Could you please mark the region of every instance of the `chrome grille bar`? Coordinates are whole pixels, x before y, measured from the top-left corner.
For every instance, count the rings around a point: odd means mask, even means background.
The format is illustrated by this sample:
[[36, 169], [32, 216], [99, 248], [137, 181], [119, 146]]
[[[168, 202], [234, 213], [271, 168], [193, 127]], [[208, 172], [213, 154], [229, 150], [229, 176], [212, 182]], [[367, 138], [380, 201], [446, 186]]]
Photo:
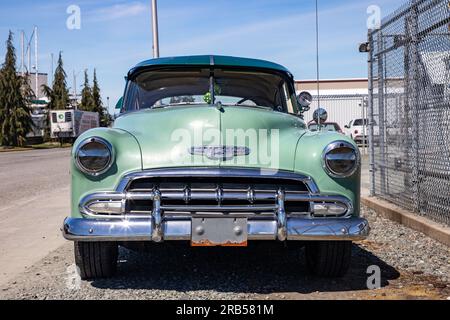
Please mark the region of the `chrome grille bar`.
[[[87, 207], [93, 203], [99, 201], [125, 201], [130, 200], [135, 201], [144, 200], [153, 202], [153, 207], [159, 203], [161, 211], [172, 211], [193, 212], [205, 210], [206, 211], [222, 211], [226, 212], [233, 211], [246, 212], [244, 211], [252, 212], [278, 210], [282, 204], [285, 209], [286, 204], [299, 202], [316, 203], [336, 203], [341, 204], [347, 208], [346, 216], [350, 216], [353, 212], [353, 207], [351, 201], [342, 196], [324, 195], [314, 195], [297, 192], [291, 192], [279, 190], [278, 192], [267, 192], [251, 191], [252, 196], [249, 200], [248, 193], [241, 193], [227, 194], [223, 192], [221, 202], [214, 205], [201, 205], [189, 204], [190, 201], [199, 200], [208, 200], [217, 201], [217, 193], [213, 191], [209, 192], [204, 191], [200, 192], [194, 192], [190, 190], [189, 200], [184, 193], [176, 192], [163, 192], [158, 190], [145, 193], [141, 192], [113, 193], [97, 193], [86, 196], [80, 203], [80, 213], [90, 216], [94, 215]], [[227, 205], [225, 200], [250, 201], [248, 205]], [[182, 201], [186, 205], [171, 205], [164, 202], [170, 200]], [[257, 201], [269, 201], [273, 200], [273, 204], [258, 204]]]
[[163, 205], [160, 209], [167, 211], [192, 212], [224, 212], [228, 213], [229, 212], [268, 212], [272, 211], [277, 210], [278, 206], [276, 205], [260, 205], [238, 206], [227, 206], [223, 205], [213, 206], [208, 206], [204, 205], [200, 206], [181, 206], [167, 205]]

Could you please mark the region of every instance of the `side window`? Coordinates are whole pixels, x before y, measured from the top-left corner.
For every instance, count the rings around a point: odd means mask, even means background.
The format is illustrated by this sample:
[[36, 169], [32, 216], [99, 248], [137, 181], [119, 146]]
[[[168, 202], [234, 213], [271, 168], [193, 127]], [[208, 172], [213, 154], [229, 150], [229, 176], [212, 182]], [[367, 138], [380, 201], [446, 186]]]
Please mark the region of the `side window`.
[[298, 114], [297, 98], [295, 94], [295, 92], [291, 94], [290, 93], [288, 85], [285, 81], [283, 84], [283, 92], [284, 96], [283, 98], [286, 109], [286, 112], [290, 114]]
[[122, 105], [121, 113], [125, 112], [134, 111], [140, 108], [136, 105], [137, 99], [136, 94], [137, 92], [135, 83], [129, 81], [127, 87], [126, 92], [124, 96], [123, 107]]

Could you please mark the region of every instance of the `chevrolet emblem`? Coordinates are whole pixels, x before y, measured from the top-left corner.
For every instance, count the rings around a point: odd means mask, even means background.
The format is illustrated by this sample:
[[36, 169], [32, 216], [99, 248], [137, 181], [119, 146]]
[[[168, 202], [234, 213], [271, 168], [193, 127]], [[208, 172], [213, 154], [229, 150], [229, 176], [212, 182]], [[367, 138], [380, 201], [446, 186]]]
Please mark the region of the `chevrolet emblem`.
[[201, 155], [206, 157], [211, 160], [221, 160], [226, 161], [231, 160], [235, 157], [240, 156], [246, 156], [251, 153], [250, 149], [246, 147], [228, 146], [202, 146], [198, 147], [194, 147], [190, 148], [189, 153], [193, 155]]

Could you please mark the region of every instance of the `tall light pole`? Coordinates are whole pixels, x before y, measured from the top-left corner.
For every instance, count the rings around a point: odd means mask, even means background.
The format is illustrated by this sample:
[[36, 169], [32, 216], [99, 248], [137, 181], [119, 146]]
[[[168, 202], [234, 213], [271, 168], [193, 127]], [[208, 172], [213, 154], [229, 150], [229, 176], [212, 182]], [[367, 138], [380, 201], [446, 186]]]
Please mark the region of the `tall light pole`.
[[155, 58], [159, 58], [159, 42], [158, 25], [157, 6], [157, 0], [152, 0], [152, 21], [153, 41], [153, 57]]
[[75, 101], [74, 109], [77, 110], [78, 108], [78, 102], [77, 85], [77, 78], [78, 76], [83, 70], [76, 72], [74, 68], [73, 73], [73, 93]]

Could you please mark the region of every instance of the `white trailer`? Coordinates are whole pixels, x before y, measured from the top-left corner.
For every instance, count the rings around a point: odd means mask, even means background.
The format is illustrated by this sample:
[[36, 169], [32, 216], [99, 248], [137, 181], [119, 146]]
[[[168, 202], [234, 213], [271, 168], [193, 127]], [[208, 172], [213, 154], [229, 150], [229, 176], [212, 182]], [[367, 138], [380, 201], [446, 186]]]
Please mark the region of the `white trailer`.
[[50, 110], [51, 134], [51, 138], [76, 138], [84, 132], [90, 129], [94, 128], [99, 127], [99, 116], [97, 112], [91, 112], [76, 110]]

